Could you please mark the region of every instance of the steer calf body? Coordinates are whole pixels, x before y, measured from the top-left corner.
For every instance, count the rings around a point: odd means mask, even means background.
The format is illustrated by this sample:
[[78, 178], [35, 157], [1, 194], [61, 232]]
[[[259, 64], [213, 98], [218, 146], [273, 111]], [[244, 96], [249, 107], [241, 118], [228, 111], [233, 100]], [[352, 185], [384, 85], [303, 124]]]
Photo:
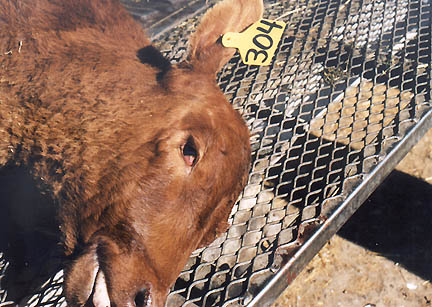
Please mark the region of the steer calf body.
[[263, 7], [262, 0], [224, 0], [208, 11], [190, 39], [187, 59], [178, 65], [169, 65], [155, 50], [141, 28], [116, 0], [0, 0], [0, 167], [15, 165], [25, 166], [49, 188], [50, 195], [58, 204], [58, 215], [65, 252], [72, 259], [65, 269], [64, 291], [69, 305], [80, 306], [91, 302], [97, 306], [135, 306], [137, 295], [143, 297], [141, 305], [163, 306], [170, 288], [193, 250], [209, 243], [227, 227], [227, 220], [232, 206], [246, 182], [250, 161], [249, 133], [242, 119], [226, 100], [215, 82], [215, 74], [234, 53], [233, 49], [223, 48], [220, 43], [220, 36], [227, 32], [239, 32], [260, 18]]

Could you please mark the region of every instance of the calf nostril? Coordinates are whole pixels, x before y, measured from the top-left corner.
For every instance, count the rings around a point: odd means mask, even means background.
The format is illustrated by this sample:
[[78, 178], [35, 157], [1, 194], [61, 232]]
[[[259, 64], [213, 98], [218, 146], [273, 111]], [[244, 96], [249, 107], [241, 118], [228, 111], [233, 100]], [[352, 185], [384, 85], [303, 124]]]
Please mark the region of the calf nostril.
[[135, 306], [138, 307], [144, 307], [149, 305], [150, 301], [150, 294], [148, 290], [146, 289], [141, 289], [136, 295], [134, 300], [135, 302]]

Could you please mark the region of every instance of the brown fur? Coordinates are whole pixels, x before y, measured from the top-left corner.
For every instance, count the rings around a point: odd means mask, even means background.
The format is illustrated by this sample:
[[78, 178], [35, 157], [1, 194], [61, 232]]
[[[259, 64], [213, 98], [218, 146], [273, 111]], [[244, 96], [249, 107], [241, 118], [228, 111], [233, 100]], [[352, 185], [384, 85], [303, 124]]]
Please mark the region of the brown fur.
[[[144, 288], [150, 290], [153, 306], [163, 306], [169, 289], [193, 250], [210, 242], [227, 227], [226, 221], [232, 206], [246, 181], [250, 160], [249, 135], [243, 120], [230, 106], [215, 83], [215, 73], [233, 54], [233, 49], [224, 49], [217, 41], [222, 33], [243, 29], [258, 19], [262, 11], [262, 2], [257, 0], [225, 0], [207, 13], [191, 40], [188, 61], [163, 71], [141, 62], [137, 56], [138, 50], [151, 44], [140, 27], [115, 0], [110, 0], [0, 0], [0, 167], [9, 163], [26, 165], [50, 187], [52, 195], [59, 203], [59, 219], [61, 223], [66, 253], [75, 257], [65, 274], [65, 294], [70, 305], [84, 305], [91, 296], [95, 282], [94, 270], [104, 273], [111, 305], [124, 306], [133, 301], [137, 292]], [[182, 155], [182, 148], [191, 137], [198, 153], [196, 165], [188, 165]]]

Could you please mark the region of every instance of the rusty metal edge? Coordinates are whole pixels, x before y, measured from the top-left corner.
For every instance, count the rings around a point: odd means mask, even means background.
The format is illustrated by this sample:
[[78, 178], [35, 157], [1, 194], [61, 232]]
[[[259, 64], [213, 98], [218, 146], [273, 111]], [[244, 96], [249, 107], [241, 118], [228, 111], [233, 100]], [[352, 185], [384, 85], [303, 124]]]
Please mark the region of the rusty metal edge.
[[169, 15], [165, 17], [150, 27], [146, 29], [146, 30], [151, 37], [151, 41], [155, 41], [161, 38], [162, 35], [176, 27], [184, 21], [190, 18], [192, 18], [200, 14], [204, 11], [211, 7], [215, 3], [202, 0], [196, 0], [188, 3], [188, 5], [181, 8]]
[[380, 163], [368, 174], [366, 174], [363, 180], [360, 184], [342, 203], [334, 212], [277, 273], [254, 298], [247, 306], [252, 307], [270, 306], [289, 285], [325, 244], [345, 223], [352, 215], [367, 199], [383, 181], [410, 150], [432, 126], [432, 108], [409, 131], [392, 149]]

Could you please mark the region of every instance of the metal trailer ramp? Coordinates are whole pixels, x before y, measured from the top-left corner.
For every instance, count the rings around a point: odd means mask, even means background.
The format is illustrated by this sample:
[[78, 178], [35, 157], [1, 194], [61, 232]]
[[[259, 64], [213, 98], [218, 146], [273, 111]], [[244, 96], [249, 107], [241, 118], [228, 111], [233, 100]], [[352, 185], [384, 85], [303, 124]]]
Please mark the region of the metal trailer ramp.
[[[218, 76], [219, 85], [233, 105], [242, 115], [250, 127], [253, 161], [248, 183], [233, 210], [230, 220], [232, 225], [227, 232], [208, 247], [194, 252], [169, 295], [167, 306], [269, 306], [328, 240], [359, 207], [409, 150], [432, 125], [431, 84], [432, 19], [431, 0], [303, 0], [283, 1], [265, 0], [265, 18], [282, 20], [288, 23], [272, 64], [267, 67], [247, 66], [242, 64], [238, 54], [226, 65]], [[151, 31], [155, 38], [155, 45], [175, 63], [185, 56], [188, 36], [197, 24], [203, 8], [217, 1], [189, 1], [188, 9], [177, 9], [170, 13], [171, 18], [182, 21], [172, 28], [168, 28], [172, 19], [162, 20]], [[28, 306], [51, 306], [66, 305], [61, 294], [62, 274], [60, 270], [50, 278], [33, 294], [19, 304]], [[125, 5], [139, 19], [139, 1], [124, 0]], [[6, 290], [0, 289], [0, 306], [13, 305], [7, 299]], [[4, 275], [8, 262], [3, 258], [0, 263], [0, 275]]]

